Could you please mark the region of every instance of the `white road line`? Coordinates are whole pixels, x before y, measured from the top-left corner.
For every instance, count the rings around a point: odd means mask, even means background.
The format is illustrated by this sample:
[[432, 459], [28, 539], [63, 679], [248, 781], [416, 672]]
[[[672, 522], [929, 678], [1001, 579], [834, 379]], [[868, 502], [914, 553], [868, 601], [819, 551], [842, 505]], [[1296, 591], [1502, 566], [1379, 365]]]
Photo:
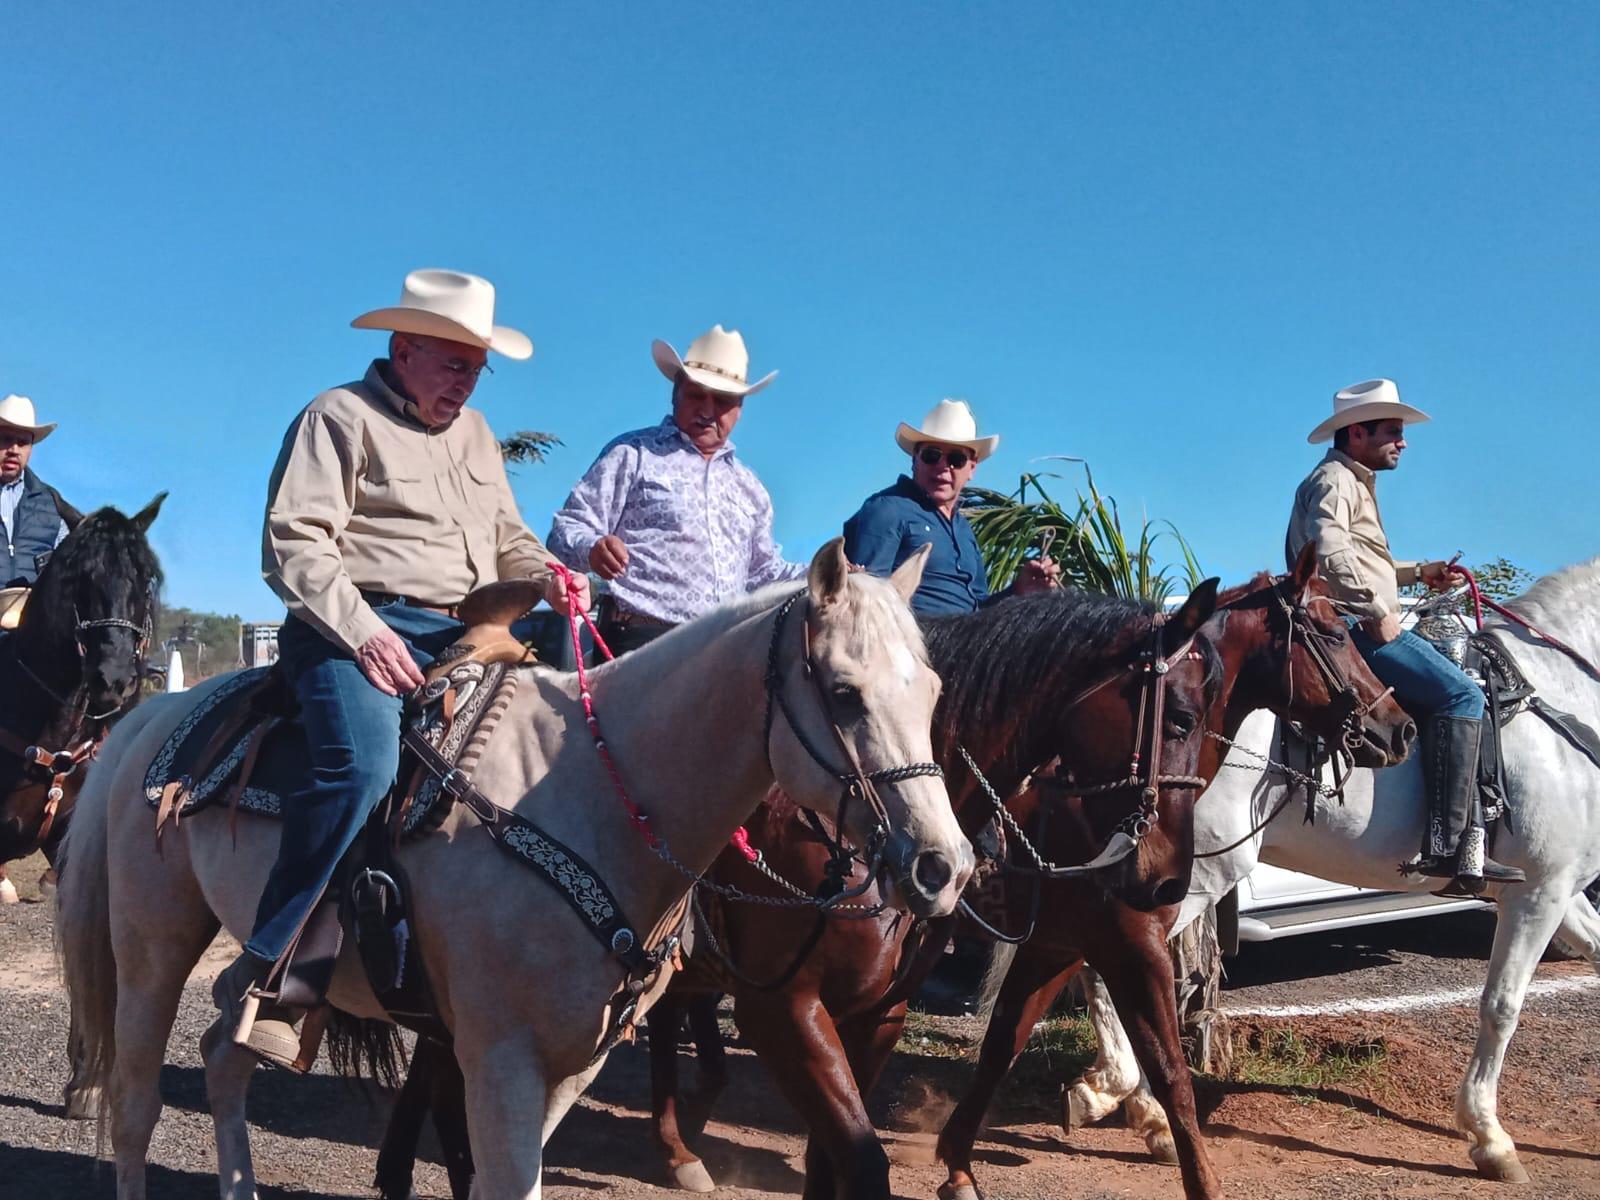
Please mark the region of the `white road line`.
[[[1451, 991], [1377, 998], [1366, 998], [1331, 1001], [1318, 1004], [1245, 1007], [1221, 1006], [1224, 1015], [1277, 1018], [1392, 1012], [1456, 1005], [1475, 1005], [1482, 994], [1482, 987], [1458, 989]], [[1526, 994], [1527, 998], [1572, 992], [1600, 989], [1600, 978], [1593, 975], [1537, 980], [1530, 985]]]

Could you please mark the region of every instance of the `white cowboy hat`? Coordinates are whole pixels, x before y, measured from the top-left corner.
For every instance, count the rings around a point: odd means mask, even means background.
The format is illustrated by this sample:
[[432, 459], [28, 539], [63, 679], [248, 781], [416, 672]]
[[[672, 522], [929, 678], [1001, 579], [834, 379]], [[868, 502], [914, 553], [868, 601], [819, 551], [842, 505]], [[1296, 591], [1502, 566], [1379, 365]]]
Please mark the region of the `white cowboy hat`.
[[1308, 435], [1307, 443], [1314, 444], [1330, 440], [1338, 429], [1364, 421], [1398, 418], [1407, 424], [1427, 422], [1430, 416], [1400, 401], [1397, 385], [1389, 379], [1374, 379], [1353, 385], [1337, 392], [1333, 400], [1334, 412]]
[[477, 275], [442, 269], [423, 269], [410, 272], [406, 277], [398, 306], [377, 309], [358, 316], [351, 323], [355, 328], [377, 329], [430, 336], [493, 350], [515, 360], [529, 359], [534, 349], [528, 336], [513, 328], [493, 324], [495, 293], [493, 285]]
[[680, 374], [712, 391], [739, 396], [751, 395], [766, 387], [778, 373], [775, 369], [754, 383], [748, 383], [749, 355], [741, 334], [716, 324], [712, 329], [693, 341], [682, 356], [666, 341], [659, 339], [653, 341], [651, 349], [654, 362], [667, 378], [675, 381]]
[[1000, 435], [978, 438], [975, 419], [966, 400], [944, 399], [928, 412], [919, 428], [903, 422], [898, 425], [895, 435], [896, 443], [909, 454], [915, 454], [918, 446], [925, 443], [964, 446], [971, 450], [976, 461], [982, 461], [991, 455], [999, 445]]
[[36, 415], [34, 405], [30, 398], [15, 394], [7, 394], [0, 402], [0, 425], [23, 430], [32, 433], [35, 444], [41, 442], [57, 428], [57, 423], [36, 424]]

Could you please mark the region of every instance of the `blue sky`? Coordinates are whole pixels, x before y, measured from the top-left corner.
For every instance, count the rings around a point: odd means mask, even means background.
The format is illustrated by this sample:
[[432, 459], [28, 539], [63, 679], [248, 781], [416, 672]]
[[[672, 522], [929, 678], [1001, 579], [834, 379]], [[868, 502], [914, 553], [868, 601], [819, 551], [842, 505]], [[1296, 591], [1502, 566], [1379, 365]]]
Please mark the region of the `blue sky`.
[[978, 482], [1009, 488], [1034, 455], [1082, 455], [1128, 514], [1172, 519], [1211, 569], [1232, 580], [1278, 562], [1292, 489], [1321, 453], [1303, 442], [1338, 386], [1384, 374], [1433, 417], [1380, 494], [1397, 553], [1508, 557], [1541, 573], [1600, 550], [1591, 470], [1600, 372], [1600, 9], [1588, 4], [958, 5], [482, 3], [447, 15], [445, 5], [21, 4], [0, 41], [6, 98], [0, 260], [10, 296], [0, 326], [0, 390], [28, 393], [61, 428], [34, 463], [79, 506], [138, 506], [163, 487], [173, 494], [155, 530], [173, 603], [271, 619], [281, 608], [258, 578], [264, 484], [285, 427], [317, 391], [361, 374], [383, 337], [347, 327], [354, 314], [394, 301], [407, 268], [444, 265], [486, 274], [500, 287], [500, 319], [529, 331], [539, 349], [531, 363], [500, 362], [475, 398], [498, 430], [550, 429], [566, 441], [549, 463], [513, 477], [526, 519], [537, 533], [608, 438], [661, 417], [668, 397], [647, 350], [656, 335], [682, 345], [716, 320], [745, 331], [757, 371], [780, 368], [779, 381], [749, 403], [735, 440], [773, 493], [778, 536], [793, 557], [807, 555], [902, 466], [891, 432], [947, 395], [965, 396], [1003, 443]]

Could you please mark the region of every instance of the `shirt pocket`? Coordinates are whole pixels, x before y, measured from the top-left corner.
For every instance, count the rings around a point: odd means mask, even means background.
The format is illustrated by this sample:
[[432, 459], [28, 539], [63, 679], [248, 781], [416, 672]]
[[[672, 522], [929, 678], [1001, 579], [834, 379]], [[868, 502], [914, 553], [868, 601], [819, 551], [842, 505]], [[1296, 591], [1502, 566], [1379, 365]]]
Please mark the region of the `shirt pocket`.
[[485, 519], [493, 520], [499, 510], [501, 498], [500, 485], [503, 468], [498, 462], [489, 461], [479, 456], [467, 456], [462, 463], [464, 489], [468, 494], [469, 503], [481, 513]]
[[644, 478], [637, 483], [629, 499], [629, 525], [644, 530], [682, 531], [692, 518], [691, 503], [670, 484], [659, 480]]
[[420, 466], [403, 461], [369, 460], [362, 483], [362, 492], [357, 502], [357, 510], [365, 515], [424, 515], [437, 505], [436, 489], [431, 503], [426, 493], [432, 487]]

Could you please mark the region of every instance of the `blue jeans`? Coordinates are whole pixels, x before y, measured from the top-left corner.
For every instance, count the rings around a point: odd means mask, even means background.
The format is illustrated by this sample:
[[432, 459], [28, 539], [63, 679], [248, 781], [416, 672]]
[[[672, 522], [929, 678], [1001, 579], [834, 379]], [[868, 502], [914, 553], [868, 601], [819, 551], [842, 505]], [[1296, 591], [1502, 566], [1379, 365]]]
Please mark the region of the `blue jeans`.
[[[244, 948], [263, 959], [275, 962], [287, 948], [328, 885], [337, 866], [395, 780], [398, 768], [402, 701], [380, 691], [368, 681], [350, 654], [293, 616], [282, 625], [279, 637], [280, 661], [294, 687], [310, 749], [312, 774], [299, 789], [284, 799], [279, 853], [260, 899], [253, 933]], [[377, 615], [405, 641], [419, 667], [424, 669], [463, 632], [463, 624], [443, 614], [395, 603], [376, 608]]]
[[1452, 662], [1425, 640], [1409, 630], [1402, 631], [1397, 639], [1380, 647], [1361, 627], [1352, 627], [1351, 634], [1355, 647], [1380, 681], [1394, 688], [1395, 699], [1418, 721], [1434, 716], [1445, 717], [1481, 718], [1485, 712], [1483, 691]]

